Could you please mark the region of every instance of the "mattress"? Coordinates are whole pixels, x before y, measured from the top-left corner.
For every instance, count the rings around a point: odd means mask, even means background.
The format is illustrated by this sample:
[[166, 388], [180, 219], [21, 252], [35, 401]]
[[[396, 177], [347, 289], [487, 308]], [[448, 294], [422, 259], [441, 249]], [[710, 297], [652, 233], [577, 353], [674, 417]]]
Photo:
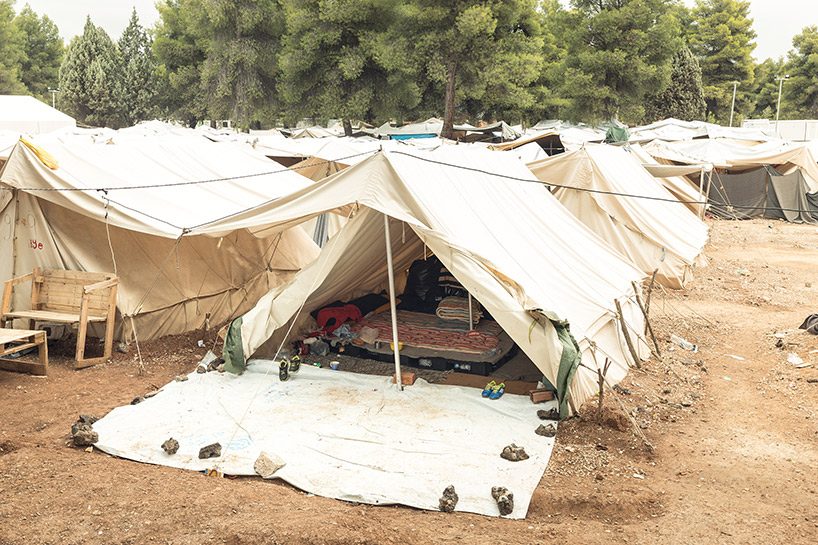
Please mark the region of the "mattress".
[[[476, 362], [497, 362], [513, 348], [514, 343], [496, 322], [489, 320], [483, 320], [476, 325], [473, 330], [469, 330], [467, 324], [449, 320], [442, 320], [435, 315], [403, 310], [397, 310], [398, 339], [402, 344], [401, 355], [415, 358], [434, 357]], [[378, 334], [375, 342], [362, 344], [362, 348], [377, 353], [391, 353], [392, 332], [391, 315], [387, 311], [359, 321], [350, 328], [355, 332], [366, 326], [377, 330]]]

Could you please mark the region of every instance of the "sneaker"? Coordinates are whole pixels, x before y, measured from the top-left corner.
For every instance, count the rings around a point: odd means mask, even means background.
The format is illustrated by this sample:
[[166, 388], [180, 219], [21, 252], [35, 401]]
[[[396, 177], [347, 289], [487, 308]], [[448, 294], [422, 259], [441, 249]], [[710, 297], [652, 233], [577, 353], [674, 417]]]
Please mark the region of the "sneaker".
[[492, 380], [485, 386], [482, 392], [482, 397], [487, 398], [489, 397], [492, 391], [496, 385], [496, 381]]
[[489, 399], [495, 400], [501, 398], [505, 391], [505, 387], [504, 383], [500, 383], [500, 384], [495, 386], [489, 396]]

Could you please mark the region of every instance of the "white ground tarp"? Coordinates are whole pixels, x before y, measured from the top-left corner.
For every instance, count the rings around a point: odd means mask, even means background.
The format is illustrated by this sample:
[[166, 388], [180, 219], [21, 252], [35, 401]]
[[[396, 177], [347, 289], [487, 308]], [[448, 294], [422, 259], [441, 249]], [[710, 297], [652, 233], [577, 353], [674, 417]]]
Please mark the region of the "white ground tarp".
[[[399, 392], [388, 378], [305, 367], [287, 382], [279, 382], [276, 363], [255, 360], [241, 377], [225, 373], [190, 374], [186, 382], [171, 382], [158, 394], [137, 405], [120, 406], [93, 425], [100, 437], [95, 446], [110, 454], [142, 462], [199, 471], [214, 468], [233, 475], [255, 475], [253, 464], [262, 451], [286, 464], [273, 475], [299, 488], [321, 496], [370, 504], [400, 504], [436, 511], [444, 488], [453, 484], [460, 499], [455, 510], [496, 516], [500, 515], [491, 494], [492, 486], [504, 486], [514, 494], [514, 510], [509, 518], [524, 519], [533, 493], [545, 471], [555, 441], [533, 433], [541, 423], [535, 411], [549, 406], [531, 404], [528, 397], [507, 394], [498, 400], [482, 399], [479, 389], [429, 384], [421, 379]], [[530, 459], [513, 463], [499, 457], [503, 447], [513, 442], [524, 447]], [[222, 444], [222, 457], [198, 460], [199, 448], [215, 442]], [[176, 455], [166, 455], [160, 445], [171, 436], [181, 444]]]
[[[648, 275], [658, 269], [657, 280], [670, 287], [679, 288], [684, 286], [704, 249], [708, 236], [708, 227], [685, 206], [671, 201], [677, 199], [646, 171], [635, 156], [619, 147], [601, 144], [588, 144], [579, 150], [559, 155], [528, 165], [540, 180], [558, 186], [553, 193], [575, 216]], [[645, 198], [629, 197], [624, 195], [634, 195]]]

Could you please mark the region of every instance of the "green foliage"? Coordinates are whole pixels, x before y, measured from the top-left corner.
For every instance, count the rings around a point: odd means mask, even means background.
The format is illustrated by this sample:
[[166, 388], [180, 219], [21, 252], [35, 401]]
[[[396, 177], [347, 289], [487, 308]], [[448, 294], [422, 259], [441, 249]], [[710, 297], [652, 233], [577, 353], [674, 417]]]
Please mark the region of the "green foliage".
[[151, 41], [145, 29], [140, 25], [137, 13], [134, 9], [129, 23], [119, 41], [118, 46], [122, 59], [123, 115], [127, 124], [132, 125], [138, 122], [150, 119], [155, 113], [155, 97], [157, 93], [157, 83], [156, 66], [151, 47]]
[[716, 122], [725, 123], [729, 120], [734, 80], [739, 82], [736, 106], [737, 111], [745, 112], [750, 109], [752, 98], [747, 92], [753, 81], [754, 64], [752, 53], [755, 47], [755, 33], [752, 28], [752, 20], [749, 16], [750, 4], [749, 0], [697, 0], [688, 37], [690, 48], [699, 60], [701, 67], [708, 113]]
[[47, 15], [39, 16], [26, 4], [13, 21], [14, 26], [17, 30], [21, 48], [20, 69], [21, 80], [31, 94], [50, 104], [51, 100], [47, 88], [57, 86], [59, 79], [59, 68], [62, 61], [64, 46], [57, 27]]
[[[786, 69], [791, 79], [784, 83], [787, 101], [798, 112], [798, 116], [804, 119], [818, 119], [818, 26], [808, 26], [792, 39], [794, 48], [789, 54]], [[782, 119], [784, 116], [784, 107], [782, 103]]]
[[415, 50], [421, 72], [427, 85], [424, 95], [426, 100], [443, 98], [444, 120], [444, 133], [448, 133], [457, 110], [476, 116], [490, 117], [500, 112], [521, 111], [532, 107], [536, 98], [530, 87], [540, 76], [543, 62], [542, 53], [543, 46], [535, 0], [414, 0], [405, 4], [407, 22], [404, 29], [415, 42]]
[[202, 65], [202, 88], [208, 94], [209, 110], [212, 115], [224, 119], [232, 119], [239, 127], [247, 127], [265, 117], [270, 118], [275, 113], [276, 86], [278, 71], [277, 55], [285, 26], [284, 15], [277, 0], [201, 0], [206, 14], [201, 34], [206, 38], [206, 58]]
[[573, 9], [567, 13], [563, 25], [563, 35], [568, 51], [565, 63], [563, 93], [573, 101], [568, 113], [574, 120], [593, 121], [615, 118], [631, 122], [638, 122], [643, 118], [645, 98], [668, 85], [671, 71], [671, 58], [681, 45], [680, 24], [676, 17], [676, 0], [572, 0]]
[[571, 104], [570, 100], [565, 97], [561, 92], [562, 83], [564, 79], [564, 68], [567, 51], [563, 38], [564, 22], [566, 15], [559, 0], [543, 0], [540, 6], [541, 20], [541, 35], [543, 42], [542, 56], [543, 62], [540, 76], [535, 84], [533, 91], [535, 95], [534, 103], [527, 113], [535, 123], [542, 119], [552, 119], [560, 117], [560, 112]]
[[20, 62], [23, 56], [21, 48], [21, 38], [18, 28], [13, 24], [14, 14], [14, 0], [0, 0], [0, 94], [20, 94], [25, 92], [25, 87], [21, 80]]
[[283, 0], [287, 29], [279, 59], [281, 70], [280, 88], [289, 118], [311, 117], [322, 119], [337, 117], [370, 121], [398, 117], [417, 106], [421, 96], [409, 35], [400, 31], [403, 22], [400, 4], [389, 0]]
[[158, 64], [158, 93], [156, 99], [156, 107], [163, 116], [183, 121], [191, 127], [195, 126], [198, 120], [207, 118], [207, 101], [201, 85], [201, 68], [206, 56], [205, 41], [201, 36], [203, 9], [201, 0], [166, 0], [157, 4], [160, 19], [156, 26], [153, 51]]
[[702, 74], [698, 61], [687, 47], [683, 47], [674, 55], [669, 86], [659, 94], [651, 98], [647, 106], [646, 121], [650, 122], [671, 117], [684, 120], [700, 120], [704, 118], [706, 106], [702, 86]]
[[86, 21], [83, 34], [72, 39], [60, 69], [60, 78], [61, 102], [65, 110], [82, 123], [97, 126], [122, 127], [125, 121], [123, 113], [122, 58], [116, 46], [104, 30], [94, 25], [89, 17]]
[[[778, 83], [775, 78], [785, 73], [784, 58], [768, 59], [755, 66], [753, 83], [749, 92], [754, 98], [752, 117], [768, 119], [774, 119], [776, 111], [778, 95]], [[783, 95], [781, 106], [781, 117], [785, 118], [789, 110], [787, 96]]]

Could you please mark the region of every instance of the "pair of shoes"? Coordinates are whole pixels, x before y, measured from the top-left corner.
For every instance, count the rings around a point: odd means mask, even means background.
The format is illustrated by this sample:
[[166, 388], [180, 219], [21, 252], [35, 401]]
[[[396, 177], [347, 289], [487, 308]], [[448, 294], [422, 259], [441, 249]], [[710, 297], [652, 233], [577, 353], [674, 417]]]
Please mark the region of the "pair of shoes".
[[488, 383], [482, 392], [482, 397], [487, 398], [494, 400], [499, 399], [504, 394], [505, 390], [505, 384], [503, 383], [498, 384], [493, 380]]
[[279, 379], [282, 381], [286, 381], [290, 378], [290, 374], [299, 372], [301, 364], [301, 359], [297, 354], [291, 358], [284, 358], [279, 364]]

